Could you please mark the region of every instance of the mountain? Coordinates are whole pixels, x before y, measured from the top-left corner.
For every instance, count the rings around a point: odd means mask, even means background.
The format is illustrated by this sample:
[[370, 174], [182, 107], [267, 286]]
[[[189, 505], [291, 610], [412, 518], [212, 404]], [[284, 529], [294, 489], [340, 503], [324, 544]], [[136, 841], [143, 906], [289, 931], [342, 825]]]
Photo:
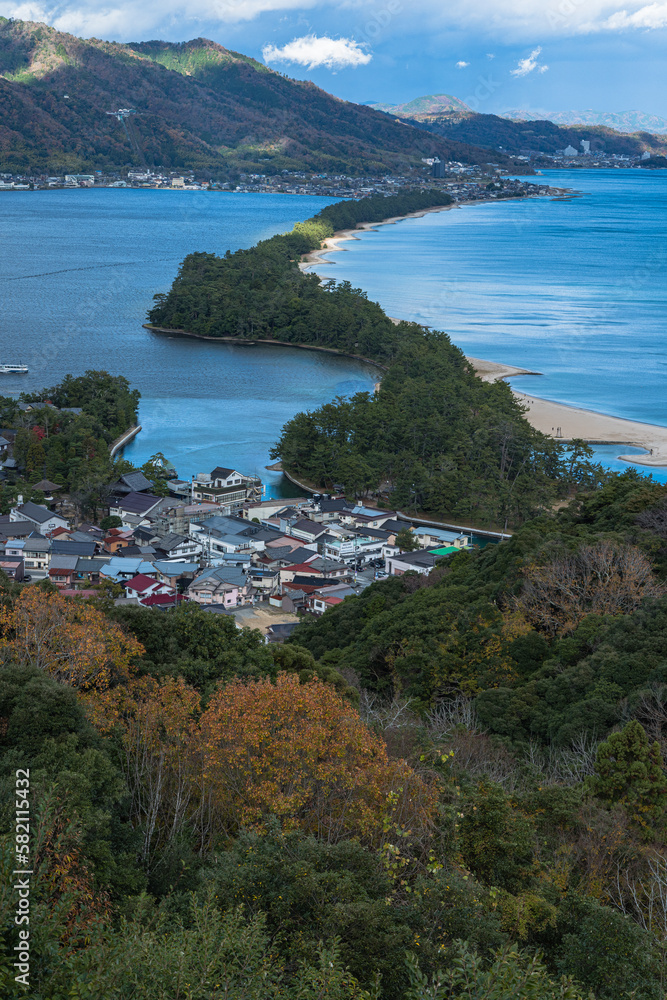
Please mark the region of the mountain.
[[654, 134], [667, 134], [667, 118], [638, 111], [612, 112], [600, 112], [592, 110], [576, 111], [557, 111], [514, 109], [500, 112], [501, 117], [516, 121], [530, 121], [538, 119], [547, 119], [557, 124], [568, 125], [601, 125], [623, 133], [648, 132]]
[[529, 152], [557, 153], [570, 145], [581, 151], [581, 140], [589, 140], [591, 152], [601, 151], [610, 154], [637, 156], [646, 150], [656, 154], [664, 153], [667, 149], [667, 137], [642, 133], [630, 134], [618, 132], [602, 125], [590, 126], [581, 125], [569, 126], [559, 125], [549, 121], [512, 121], [504, 117], [470, 112], [428, 116], [415, 120], [415, 124], [449, 141], [471, 143], [494, 151], [494, 157], [500, 149], [504, 154], [519, 155]]
[[[0, 19], [0, 170], [50, 172], [119, 168], [144, 164], [195, 170], [213, 176], [237, 176], [240, 171], [273, 174], [285, 168], [354, 174], [423, 169], [422, 157], [437, 156], [469, 163], [487, 162], [489, 152], [427, 133], [370, 108], [340, 100], [308, 82], [294, 81], [248, 57], [203, 38], [176, 44], [158, 41], [124, 44], [75, 37], [39, 23]], [[122, 123], [108, 113], [123, 107], [137, 112]], [[511, 166], [512, 160], [494, 155], [493, 160]]]
[[420, 97], [406, 103], [394, 105], [368, 102], [368, 106], [380, 111], [400, 117], [419, 119], [424, 116], [440, 115], [452, 112], [471, 112], [469, 106], [454, 96], [446, 94], [437, 94]]

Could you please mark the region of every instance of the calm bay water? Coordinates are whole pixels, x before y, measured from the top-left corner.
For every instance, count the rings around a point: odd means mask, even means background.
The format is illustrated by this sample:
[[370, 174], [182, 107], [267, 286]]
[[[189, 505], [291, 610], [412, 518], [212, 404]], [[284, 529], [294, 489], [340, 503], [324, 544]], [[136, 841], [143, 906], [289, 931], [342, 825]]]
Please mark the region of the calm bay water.
[[[442, 329], [469, 355], [543, 372], [537, 377], [522, 376], [514, 382], [517, 388], [530, 394], [627, 418], [667, 426], [667, 171], [624, 170], [545, 171], [544, 181], [555, 186], [577, 188], [583, 196], [564, 201], [544, 199], [474, 205], [380, 227], [342, 245], [350, 252], [333, 253], [317, 268], [318, 273], [360, 286], [390, 314]], [[599, 451], [599, 460], [618, 469], [628, 466], [614, 460], [614, 448]], [[655, 474], [667, 482], [667, 469]]]
[[[140, 420], [144, 429], [124, 454], [137, 465], [160, 449], [184, 478], [222, 463], [262, 475], [273, 495], [294, 492], [281, 476], [264, 470], [283, 423], [300, 410], [312, 409], [338, 395], [373, 389], [375, 370], [352, 360], [277, 347], [251, 348], [155, 335], [141, 328], [154, 293], [168, 290], [182, 257], [195, 250], [223, 251], [249, 246], [317, 212], [329, 199], [281, 195], [228, 195], [197, 192], [106, 190], [3, 194], [0, 198], [0, 362], [29, 364], [30, 374], [21, 378], [2, 376], [0, 394], [13, 394], [55, 384], [66, 374], [99, 367], [127, 377], [141, 392]], [[664, 171], [548, 171], [544, 180], [582, 191], [584, 196], [567, 201], [537, 200], [478, 205], [404, 221], [369, 232], [317, 268], [320, 273], [361, 287], [390, 313], [445, 330], [469, 354], [544, 372], [517, 380], [517, 387], [535, 395], [651, 423], [667, 425], [667, 177]], [[599, 450], [599, 460], [615, 468], [624, 468], [610, 447]], [[655, 474], [667, 482], [667, 469]]]
[[221, 253], [254, 244], [317, 212], [332, 199], [281, 195], [229, 195], [199, 192], [105, 189], [3, 194], [0, 198], [0, 362], [25, 362], [30, 368], [29, 376], [0, 376], [0, 394], [8, 395], [54, 385], [66, 374], [97, 368], [126, 376], [141, 393], [140, 418], [143, 429], [124, 455], [137, 465], [160, 449], [183, 477], [221, 465], [234, 466], [248, 473], [258, 472], [269, 485], [269, 494], [294, 494], [294, 488], [279, 475], [266, 472], [270, 449], [285, 422], [301, 409], [312, 409], [340, 394], [372, 389], [375, 377], [373, 368], [347, 359], [277, 347], [247, 348], [152, 334], [141, 327], [155, 293], [167, 291], [185, 254], [197, 250]]

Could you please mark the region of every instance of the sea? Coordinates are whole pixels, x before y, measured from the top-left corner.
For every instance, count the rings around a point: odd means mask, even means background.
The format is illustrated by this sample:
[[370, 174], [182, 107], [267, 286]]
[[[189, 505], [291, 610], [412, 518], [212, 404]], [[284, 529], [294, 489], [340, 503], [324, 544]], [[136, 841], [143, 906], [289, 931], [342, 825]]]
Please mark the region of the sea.
[[[1, 376], [0, 394], [13, 395], [55, 385], [65, 374], [100, 368], [125, 376], [141, 393], [141, 432], [123, 454], [137, 466], [159, 450], [172, 461], [182, 479], [222, 464], [262, 476], [269, 495], [294, 496], [298, 491], [278, 473], [265, 470], [282, 425], [299, 410], [311, 410], [336, 396], [372, 389], [378, 375], [374, 367], [349, 359], [279, 347], [244, 347], [154, 334], [142, 328], [154, 294], [167, 291], [184, 255], [195, 250], [225, 253], [287, 229], [321, 209], [331, 199], [286, 195], [108, 189], [9, 193], [0, 194], [0, 362], [28, 364], [31, 373], [23, 377]], [[576, 189], [576, 197], [472, 205], [371, 230], [326, 259], [317, 271], [362, 288], [391, 314], [446, 330], [467, 354], [541, 371], [543, 375], [516, 379], [516, 387], [538, 396], [646, 422], [667, 425], [667, 178], [664, 171], [575, 170], [544, 173], [545, 182]], [[631, 449], [605, 446], [595, 456], [610, 468], [627, 468], [617, 457]], [[667, 482], [667, 469], [653, 473]]]
[[[468, 355], [541, 372], [540, 376], [521, 376], [511, 381], [515, 388], [528, 394], [629, 419], [667, 426], [667, 170], [576, 169], [567, 171], [545, 171], [542, 178], [525, 178], [576, 191], [574, 197], [513, 200], [465, 206], [364, 231], [356, 240], [343, 243], [344, 251], [330, 253], [316, 269], [323, 276], [352, 282], [394, 317], [412, 320], [446, 332]], [[597, 461], [619, 471], [628, 467], [617, 455], [642, 453], [624, 446], [603, 446], [594, 450]], [[653, 470], [654, 478], [667, 482], [667, 469]]]
[[270, 450], [286, 421], [302, 410], [311, 410], [339, 395], [372, 390], [378, 374], [373, 366], [325, 354], [272, 346], [245, 347], [155, 334], [142, 328], [155, 293], [167, 292], [185, 254], [200, 250], [218, 253], [248, 247], [320, 211], [331, 199], [303, 196], [157, 190], [83, 189], [0, 193], [0, 362], [28, 364], [28, 376], [0, 376], [0, 395], [14, 395], [55, 385], [68, 373], [79, 374], [91, 368], [125, 376], [141, 393], [139, 415], [142, 431], [124, 451], [124, 457], [137, 466], [161, 451], [174, 465], [179, 476], [186, 479], [220, 465], [260, 476], [267, 486], [267, 496], [293, 496], [302, 493], [279, 473], [267, 471]]

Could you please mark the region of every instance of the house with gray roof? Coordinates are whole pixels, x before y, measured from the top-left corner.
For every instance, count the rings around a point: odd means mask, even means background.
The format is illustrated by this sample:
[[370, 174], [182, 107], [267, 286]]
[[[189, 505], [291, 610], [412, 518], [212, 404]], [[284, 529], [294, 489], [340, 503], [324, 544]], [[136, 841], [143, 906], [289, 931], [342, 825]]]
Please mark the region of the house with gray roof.
[[59, 527], [69, 529], [69, 523], [65, 518], [42, 505], [38, 505], [31, 501], [19, 504], [10, 510], [10, 520], [17, 521], [30, 521], [39, 532], [45, 535]]

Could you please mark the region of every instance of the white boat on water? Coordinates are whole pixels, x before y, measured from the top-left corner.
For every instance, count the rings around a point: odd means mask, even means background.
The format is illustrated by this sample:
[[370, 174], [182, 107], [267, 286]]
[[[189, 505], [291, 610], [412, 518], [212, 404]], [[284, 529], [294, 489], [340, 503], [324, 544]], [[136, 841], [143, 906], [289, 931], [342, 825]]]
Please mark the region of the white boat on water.
[[22, 364], [13, 365], [9, 364], [0, 364], [0, 374], [26, 374], [29, 370], [27, 366]]

